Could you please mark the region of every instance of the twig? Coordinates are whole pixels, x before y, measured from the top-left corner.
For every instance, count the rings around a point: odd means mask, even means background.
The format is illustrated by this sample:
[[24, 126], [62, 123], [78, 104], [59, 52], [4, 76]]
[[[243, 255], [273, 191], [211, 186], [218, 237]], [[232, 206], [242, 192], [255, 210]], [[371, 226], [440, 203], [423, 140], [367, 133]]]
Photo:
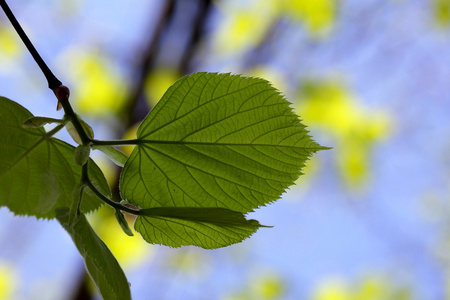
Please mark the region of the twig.
[[0, 5], [16, 31], [19, 36], [38, 65], [42, 71], [47, 80], [49, 88], [53, 91], [58, 87], [62, 85], [62, 82], [53, 74], [37, 51], [17, 20], [7, 4], [5, 0], [0, 0]]

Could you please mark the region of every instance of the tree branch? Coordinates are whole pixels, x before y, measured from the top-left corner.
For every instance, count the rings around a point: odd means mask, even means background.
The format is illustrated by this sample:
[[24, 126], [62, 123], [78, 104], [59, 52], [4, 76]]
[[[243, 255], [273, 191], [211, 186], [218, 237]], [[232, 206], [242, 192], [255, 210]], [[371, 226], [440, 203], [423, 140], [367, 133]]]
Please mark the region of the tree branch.
[[14, 28], [19, 36], [38, 65], [46, 78], [48, 83], [48, 87], [53, 90], [62, 85], [61, 81], [57, 79], [57, 77], [53, 74], [37, 51], [17, 20], [7, 4], [5, 0], [0, 0], [0, 5]]

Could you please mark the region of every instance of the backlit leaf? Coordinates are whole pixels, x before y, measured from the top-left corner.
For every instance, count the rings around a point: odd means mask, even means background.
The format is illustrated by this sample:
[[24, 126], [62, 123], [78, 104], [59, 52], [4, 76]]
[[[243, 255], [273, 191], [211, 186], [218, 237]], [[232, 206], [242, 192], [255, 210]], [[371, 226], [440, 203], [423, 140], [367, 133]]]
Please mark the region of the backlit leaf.
[[[312, 153], [325, 148], [314, 142], [308, 135], [307, 131], [282, 95], [265, 80], [225, 74], [197, 73], [181, 79], [171, 86], [159, 102], [142, 123], [137, 132], [138, 144], [125, 164], [121, 180], [121, 191], [123, 198], [142, 208], [163, 207], [219, 207], [245, 213], [276, 200], [298, 177], [305, 162]], [[135, 226], [136, 230], [145, 235], [145, 230], [150, 231], [153, 225], [138, 217]], [[165, 233], [169, 236], [175, 235], [169, 227]], [[161, 238], [153, 242], [161, 243]], [[167, 238], [168, 246], [172, 245]]]
[[59, 123], [59, 124], [63, 123], [63, 120], [55, 119], [46, 117], [42, 117], [36, 116], [37, 117], [32, 117], [24, 121], [22, 125], [23, 128], [37, 128], [42, 127], [47, 124], [54, 123]]
[[104, 146], [94, 145], [92, 148], [96, 150], [100, 150], [102, 152], [117, 165], [121, 167], [123, 167], [128, 157], [126, 154], [119, 150], [114, 148], [113, 146]]
[[131, 299], [131, 294], [128, 282], [124, 273], [114, 256], [108, 248], [95, 232], [90, 225], [83, 214], [78, 215], [72, 224], [69, 223], [69, 208], [58, 208], [56, 211], [56, 217], [63, 227], [68, 232], [80, 253], [84, 258], [87, 271], [104, 299], [119, 300], [124, 300]]
[[90, 153], [90, 146], [88, 145], [79, 145], [79, 146], [75, 148], [74, 155], [73, 157], [75, 165], [79, 166], [83, 166], [88, 161]]
[[[17, 214], [33, 215], [39, 218], [53, 218], [55, 207], [71, 206], [73, 187], [81, 180], [81, 167], [74, 165], [74, 147], [58, 139], [46, 136], [44, 128], [23, 128], [22, 123], [33, 115], [30, 112], [18, 104], [8, 99], [0, 97], [0, 206], [6, 206], [13, 212]], [[89, 166], [90, 178], [99, 189], [106, 195], [110, 195], [110, 191], [102, 172], [91, 159]], [[103, 203], [93, 194], [87, 191], [80, 209], [84, 212], [89, 212], [98, 208]]]
[[[65, 127], [67, 131], [72, 138], [77, 144], [81, 145], [82, 143], [81, 137], [79, 135], [75, 127], [71, 121], [68, 121]], [[77, 113], [76, 116], [81, 124], [87, 136], [92, 139], [94, 138], [94, 133], [92, 127], [83, 120], [82, 119]]]
[[148, 242], [177, 247], [185, 245], [194, 245], [209, 249], [223, 247], [240, 242], [244, 239], [252, 235], [258, 228], [263, 227], [257, 220], [247, 220], [243, 213], [221, 208], [168, 207], [158, 207], [156, 208], [144, 209], [140, 211], [145, 215], [138, 218], [135, 224], [136, 231], [140, 232]]
[[124, 215], [123, 214], [120, 210], [116, 209], [115, 212], [115, 217], [123, 231], [123, 232], [129, 236], [134, 236], [133, 232], [132, 231], [129, 227]]

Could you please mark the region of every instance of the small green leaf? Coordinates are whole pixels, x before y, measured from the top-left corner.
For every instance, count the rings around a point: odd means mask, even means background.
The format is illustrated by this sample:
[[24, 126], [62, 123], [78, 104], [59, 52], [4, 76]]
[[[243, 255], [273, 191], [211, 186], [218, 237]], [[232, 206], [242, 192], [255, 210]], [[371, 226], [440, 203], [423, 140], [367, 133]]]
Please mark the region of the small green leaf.
[[[69, 207], [72, 202], [72, 194], [73, 188], [81, 179], [81, 168], [74, 163], [74, 147], [58, 139], [46, 136], [44, 128], [22, 128], [23, 121], [32, 117], [31, 113], [20, 105], [8, 99], [0, 97], [0, 206], [7, 206], [12, 212], [22, 215], [31, 215], [41, 218], [53, 218], [55, 207]], [[90, 160], [89, 165], [89, 175], [95, 186], [105, 195], [110, 195], [110, 189], [103, 174], [94, 161]], [[94, 210], [101, 206], [103, 202], [89, 190], [84, 195], [80, 210], [86, 213]]]
[[[72, 122], [73, 121], [69, 121], [66, 125], [66, 129], [69, 134], [76, 143], [80, 145], [82, 144], [82, 141], [77, 131]], [[84, 121], [77, 113], [76, 116], [80, 122], [84, 130], [89, 138], [92, 139], [94, 138], [94, 132], [91, 126]]]
[[77, 113], [77, 116], [81, 124], [87, 135], [90, 139], [93, 139], [94, 137], [94, 132], [91, 126], [85, 122], [85, 121], [81, 119], [81, 118]]
[[51, 118], [45, 117], [35, 116], [37, 117], [31, 117], [24, 121], [22, 125], [23, 128], [38, 128], [42, 127], [47, 124], [52, 123], [56, 123], [61, 124], [65, 121], [64, 120]]
[[74, 223], [74, 221], [78, 218], [80, 213], [81, 213], [79, 209], [81, 204], [83, 195], [84, 187], [85, 187], [83, 183], [79, 183], [74, 186], [74, 188], [72, 194], [72, 203], [70, 207], [69, 216], [68, 222], [70, 225]]
[[104, 299], [119, 300], [124, 300], [131, 299], [131, 294], [128, 281], [123, 271], [112, 253], [91, 227], [83, 213], [78, 216], [71, 225], [69, 222], [69, 208], [58, 208], [56, 211], [56, 217], [61, 224], [71, 237], [80, 253], [84, 257], [86, 268], [91, 278]]
[[76, 143], [80, 145], [82, 144], [82, 141], [79, 135], [72, 122], [70, 121], [66, 123], [66, 129], [69, 134]]
[[79, 166], [83, 166], [89, 160], [90, 152], [90, 146], [88, 145], [79, 145], [79, 146], [75, 148], [74, 155], [73, 157], [75, 165]]
[[120, 210], [116, 209], [115, 212], [115, 216], [124, 233], [130, 236], [135, 236], [129, 227], [128, 223], [125, 218], [123, 214]]
[[94, 149], [99, 150], [105, 154], [106, 155], [117, 165], [121, 167], [123, 167], [125, 163], [128, 158], [122, 151], [118, 150], [112, 146], [103, 146], [95, 145], [91, 147]]
[[135, 229], [142, 234], [143, 238], [148, 242], [154, 244], [160, 244], [172, 247], [178, 247], [186, 245], [192, 245], [201, 247], [207, 249], [211, 249], [223, 247], [240, 242], [249, 237], [261, 227], [269, 227], [261, 225], [257, 220], [247, 220], [243, 213], [222, 208], [173, 207], [159, 207], [155, 208], [143, 209], [140, 211], [143, 215], [139, 216], [135, 223]]

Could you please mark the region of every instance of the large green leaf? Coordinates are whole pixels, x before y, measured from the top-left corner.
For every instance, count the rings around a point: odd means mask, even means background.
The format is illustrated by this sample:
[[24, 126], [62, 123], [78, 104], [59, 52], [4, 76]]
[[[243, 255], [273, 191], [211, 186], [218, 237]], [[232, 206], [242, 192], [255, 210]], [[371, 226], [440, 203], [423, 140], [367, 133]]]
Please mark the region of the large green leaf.
[[[182, 78], [169, 88], [157, 105], [144, 120], [137, 131], [138, 144], [125, 164], [120, 183], [122, 196], [131, 203], [144, 208], [161, 207], [214, 207], [225, 208], [244, 213], [276, 200], [300, 175], [305, 162], [313, 152], [324, 149], [310, 138], [307, 131], [282, 95], [264, 79], [250, 78], [227, 74], [197, 73]], [[169, 237], [176, 235], [170, 228], [163, 228], [161, 222], [150, 221], [146, 218], [139, 217], [134, 227], [150, 242], [161, 243], [161, 239], [150, 239], [148, 233], [156, 226]], [[198, 226], [192, 226], [193, 231], [199, 230]]]
[[[22, 123], [33, 115], [21, 105], [0, 96], [0, 206], [6, 206], [13, 212], [17, 214], [33, 215], [39, 218], [54, 218], [54, 208], [71, 206], [72, 198], [73, 187], [81, 180], [81, 167], [74, 164], [74, 147], [60, 140], [47, 136], [44, 128], [23, 128]], [[89, 172], [91, 180], [106, 195], [110, 195], [110, 190], [102, 172], [91, 159], [89, 166]], [[98, 208], [102, 203], [92, 192], [85, 194], [81, 207], [82, 212], [89, 212]]]
[[257, 220], [247, 220], [243, 213], [221, 208], [168, 207], [158, 207], [156, 208], [142, 209], [141, 213], [145, 215], [137, 218], [135, 225], [136, 230], [141, 233], [145, 240], [151, 243], [155, 243], [175, 247], [186, 245], [194, 245], [209, 249], [223, 247], [240, 242], [244, 239], [252, 235], [258, 228], [263, 227]]
[[104, 299], [119, 300], [124, 300], [131, 299], [131, 293], [127, 279], [123, 271], [114, 256], [108, 248], [95, 232], [90, 225], [83, 214], [78, 215], [72, 224], [69, 224], [69, 208], [58, 208], [56, 211], [56, 217], [61, 224], [72, 238], [78, 250], [84, 259], [87, 271]]

